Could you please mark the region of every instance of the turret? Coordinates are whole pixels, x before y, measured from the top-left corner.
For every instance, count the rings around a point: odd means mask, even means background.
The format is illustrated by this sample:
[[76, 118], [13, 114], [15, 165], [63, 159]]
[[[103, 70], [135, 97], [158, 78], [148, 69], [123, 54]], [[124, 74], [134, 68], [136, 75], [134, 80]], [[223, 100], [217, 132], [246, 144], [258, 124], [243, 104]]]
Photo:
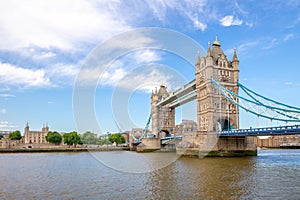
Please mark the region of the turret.
[[29, 135], [29, 125], [27, 121], [25, 128], [24, 129], [25, 143], [29, 143], [29, 139], [28, 141]]
[[208, 42], [208, 48], [206, 58], [206, 65], [211, 66], [213, 65], [213, 61], [211, 53], [210, 44], [210, 42]]
[[198, 51], [198, 55], [196, 63], [195, 67], [196, 65], [196, 72], [200, 70], [201, 57], [200, 56], [200, 51]]
[[236, 52], [236, 48], [234, 48], [234, 54], [232, 60], [232, 66], [234, 69], [238, 69], [239, 62]]

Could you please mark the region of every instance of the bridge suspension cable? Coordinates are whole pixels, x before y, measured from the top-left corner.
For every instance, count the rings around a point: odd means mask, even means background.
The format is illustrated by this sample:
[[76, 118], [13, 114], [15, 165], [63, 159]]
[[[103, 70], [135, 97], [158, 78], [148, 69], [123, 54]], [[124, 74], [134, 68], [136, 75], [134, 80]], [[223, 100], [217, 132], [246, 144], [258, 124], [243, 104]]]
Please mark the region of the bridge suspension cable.
[[135, 137], [134, 134], [131, 134], [133, 139], [136, 141], [141, 141], [141, 139], [145, 138], [147, 133], [149, 132], [149, 126], [151, 121], [152, 115], [151, 113], [148, 119], [147, 123], [144, 129], [143, 130], [143, 131], [142, 135], [138, 138]]
[[211, 77], [211, 81], [217, 90], [228, 100], [235, 105], [243, 109], [247, 112], [251, 113], [259, 117], [265, 118], [270, 120], [274, 120], [286, 122], [300, 122], [300, 108], [281, 103], [265, 97], [249, 89], [243, 85], [239, 83], [238, 84], [243, 91], [245, 91], [247, 98], [234, 93], [218, 83], [213, 79]]

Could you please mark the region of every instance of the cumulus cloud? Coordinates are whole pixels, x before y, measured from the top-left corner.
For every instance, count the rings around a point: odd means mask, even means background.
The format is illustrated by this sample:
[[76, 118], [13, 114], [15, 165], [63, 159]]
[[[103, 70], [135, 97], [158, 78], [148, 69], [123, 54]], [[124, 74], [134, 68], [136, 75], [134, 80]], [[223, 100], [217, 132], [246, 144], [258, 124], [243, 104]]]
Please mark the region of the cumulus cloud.
[[165, 67], [161, 67], [158, 65], [145, 65], [128, 72], [127, 74], [122, 77], [119, 81], [115, 83], [115, 87], [127, 89], [132, 90], [132, 89], [137, 90], [143, 91], [149, 93], [157, 86], [164, 81], [164, 82], [168, 87], [173, 88], [179, 85], [174, 84], [172, 86], [171, 83], [174, 83], [174, 78], [175, 78], [174, 74], [169, 72]]
[[[62, 49], [69, 49], [76, 48], [77, 42], [100, 40], [105, 39], [116, 33], [129, 29], [129, 26], [121, 20], [110, 14], [106, 6], [96, 6], [93, 1], [78, 0], [76, 1], [68, 0], [38, 1], [40, 0], [16, 1], [13, 0], [9, 1], [0, 1], [0, 32], [1, 36], [0, 45], [0, 49], [13, 49], [25, 47], [32, 45], [45, 48], [51, 47], [56, 47]], [[51, 55], [47, 54], [43, 56], [53, 56]], [[107, 2], [98, 2], [104, 4]]]
[[20, 86], [25, 88], [30, 87], [41, 87], [52, 86], [52, 85], [49, 79], [45, 75], [45, 70], [41, 69], [36, 69], [38, 70], [24, 68], [4, 63], [0, 63], [0, 69], [1, 67], [0, 76], [0, 83], [4, 85], [15, 85]]
[[51, 81], [54, 82], [59, 85], [71, 85], [73, 84], [77, 74], [79, 70], [80, 69], [79, 64], [70, 64], [58, 63], [52, 65], [46, 69], [45, 70]]
[[[92, 68], [86, 68], [80, 69], [80, 74], [79, 81], [86, 85], [94, 85], [98, 83], [99, 85], [110, 86], [115, 87], [129, 72], [138, 67], [161, 60], [161, 54], [157, 52], [152, 50], [147, 49], [145, 50], [138, 50], [128, 54], [116, 60], [109, 65], [105, 69], [103, 73], [98, 67]], [[128, 88], [128, 84], [124, 84], [124, 88]], [[138, 84], [132, 80], [131, 80], [133, 83]], [[100, 71], [103, 74], [99, 74]]]
[[227, 27], [232, 26], [236, 26], [234, 25], [238, 26], [243, 24], [243, 21], [237, 18], [235, 20], [234, 16], [230, 15], [229, 15], [227, 16], [226, 16], [221, 19], [220, 20], [220, 24], [223, 26]]

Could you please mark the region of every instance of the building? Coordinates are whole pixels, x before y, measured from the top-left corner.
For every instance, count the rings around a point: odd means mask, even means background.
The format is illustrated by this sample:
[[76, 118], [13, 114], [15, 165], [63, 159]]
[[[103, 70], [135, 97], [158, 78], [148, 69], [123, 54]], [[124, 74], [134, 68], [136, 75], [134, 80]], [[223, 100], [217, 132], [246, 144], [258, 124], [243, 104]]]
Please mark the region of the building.
[[294, 144], [298, 144], [300, 143], [300, 139], [298, 135], [282, 135], [280, 136], [259, 136], [254, 140], [255, 144], [259, 147], [266, 148], [279, 148], [280, 146], [289, 144], [290, 145]]
[[132, 128], [132, 129], [129, 133], [129, 139], [136, 138], [136, 139], [140, 138], [143, 134], [143, 129], [141, 128]]
[[197, 126], [196, 122], [195, 122], [192, 120], [182, 120], [182, 123], [178, 125], [176, 125], [175, 130], [175, 134], [177, 135], [181, 135], [188, 132], [193, 132], [197, 131]]
[[46, 137], [48, 133], [49, 129], [48, 125], [44, 126], [43, 127], [41, 131], [31, 131], [29, 128], [28, 122], [24, 130], [25, 143], [28, 144], [48, 144], [47, 140], [46, 142]]

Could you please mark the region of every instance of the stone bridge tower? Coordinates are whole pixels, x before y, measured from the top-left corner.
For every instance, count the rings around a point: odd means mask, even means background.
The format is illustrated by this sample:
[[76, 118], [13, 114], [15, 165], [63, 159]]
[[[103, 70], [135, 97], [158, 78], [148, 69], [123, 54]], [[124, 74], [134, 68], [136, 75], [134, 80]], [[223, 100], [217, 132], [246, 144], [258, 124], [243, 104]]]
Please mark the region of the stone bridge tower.
[[151, 103], [152, 123], [152, 130], [153, 134], [155, 134], [157, 138], [163, 137], [169, 134], [171, 134], [175, 127], [175, 108], [169, 108], [169, 104], [162, 106], [157, 106], [157, 103], [161, 101], [161, 100], [166, 98], [169, 96], [166, 85], [165, 84], [161, 84], [159, 89], [157, 92], [157, 88], [153, 93], [152, 91], [151, 99]]
[[210, 79], [212, 78], [227, 89], [237, 94], [239, 90], [238, 82], [239, 78], [239, 62], [235, 48], [231, 62], [225, 55], [217, 38], [213, 43], [212, 47], [208, 43], [207, 55], [201, 58], [199, 54], [198, 56], [196, 64], [196, 78], [197, 112], [197, 119], [198, 131], [192, 135], [183, 136], [183, 142], [191, 145], [187, 148], [182, 148], [184, 145], [178, 147], [184, 155], [212, 156], [233, 156], [256, 155], [257, 151], [254, 142], [253, 137], [218, 137], [218, 132], [228, 130], [239, 128], [239, 108], [226, 99], [215, 87]]
[[201, 58], [199, 54], [196, 64], [196, 82], [197, 104], [197, 117], [198, 131], [203, 132], [218, 132], [223, 130], [238, 129], [239, 125], [239, 111], [238, 106], [236, 106], [223, 97], [212, 84], [211, 79], [212, 78], [229, 90], [237, 94], [239, 89], [238, 85], [239, 73], [239, 61], [236, 54], [236, 50], [234, 50], [232, 61], [229, 61], [224, 53], [218, 40], [217, 39], [213, 42], [212, 49], [208, 43], [208, 48], [206, 56]]

